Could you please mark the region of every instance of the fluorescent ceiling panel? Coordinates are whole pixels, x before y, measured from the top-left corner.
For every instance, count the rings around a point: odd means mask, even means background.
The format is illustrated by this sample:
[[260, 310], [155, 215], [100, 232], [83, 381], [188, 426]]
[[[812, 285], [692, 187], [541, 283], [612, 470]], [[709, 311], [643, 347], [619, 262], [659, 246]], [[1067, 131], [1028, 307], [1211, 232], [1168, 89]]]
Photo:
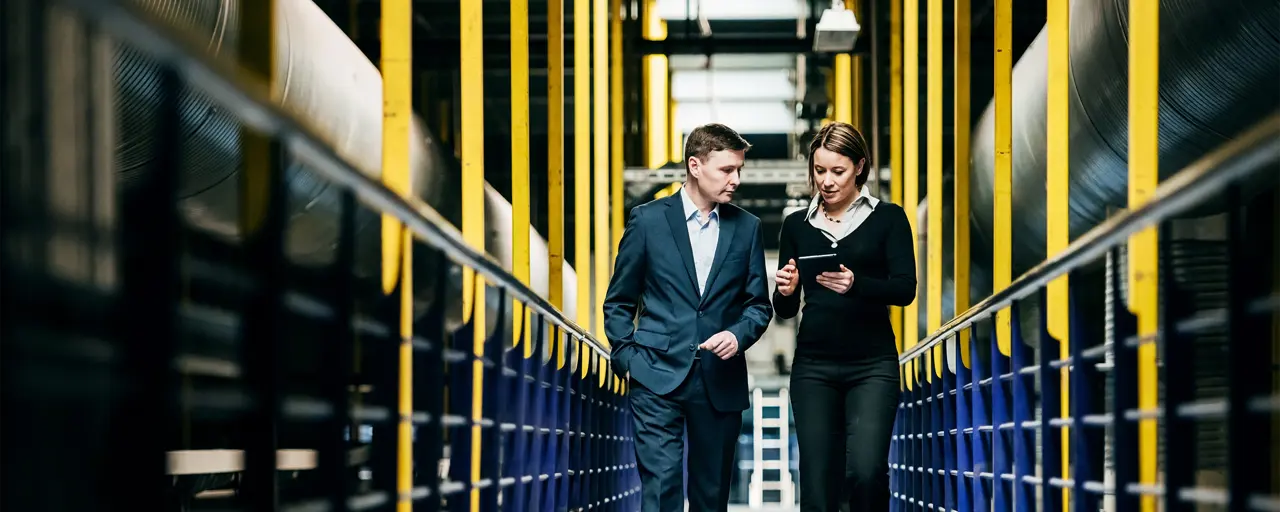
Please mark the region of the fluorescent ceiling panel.
[[771, 70], [683, 70], [673, 71], [671, 75], [671, 97], [678, 103], [689, 101], [709, 101], [713, 99], [723, 101], [764, 100], [784, 101], [796, 99], [796, 89], [791, 79], [789, 70], [783, 69]]
[[668, 56], [669, 65], [672, 70], [697, 69], [695, 70], [712, 69], [794, 69], [797, 61], [796, 56], [792, 54], [735, 54], [695, 55], [682, 54]]
[[796, 126], [796, 115], [793, 107], [782, 101], [762, 102], [735, 102], [719, 101], [714, 104], [705, 102], [687, 102], [677, 103], [675, 107], [675, 128], [680, 133], [687, 134], [700, 125], [715, 122], [727, 125], [740, 133], [771, 134], [792, 132]]
[[663, 20], [696, 18], [699, 14], [709, 20], [764, 20], [795, 19], [803, 17], [805, 13], [802, 4], [794, 0], [657, 0], [657, 13]]

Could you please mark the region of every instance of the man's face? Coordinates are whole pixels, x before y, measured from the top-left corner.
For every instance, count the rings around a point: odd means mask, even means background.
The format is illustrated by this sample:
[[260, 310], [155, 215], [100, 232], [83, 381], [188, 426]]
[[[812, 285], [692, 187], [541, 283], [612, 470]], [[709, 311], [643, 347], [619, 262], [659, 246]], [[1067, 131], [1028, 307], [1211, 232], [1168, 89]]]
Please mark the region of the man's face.
[[690, 158], [688, 164], [689, 171], [696, 180], [697, 186], [702, 196], [717, 203], [727, 203], [731, 201], [734, 193], [740, 184], [741, 170], [745, 161], [745, 151], [737, 150], [710, 151], [705, 160], [694, 157]]

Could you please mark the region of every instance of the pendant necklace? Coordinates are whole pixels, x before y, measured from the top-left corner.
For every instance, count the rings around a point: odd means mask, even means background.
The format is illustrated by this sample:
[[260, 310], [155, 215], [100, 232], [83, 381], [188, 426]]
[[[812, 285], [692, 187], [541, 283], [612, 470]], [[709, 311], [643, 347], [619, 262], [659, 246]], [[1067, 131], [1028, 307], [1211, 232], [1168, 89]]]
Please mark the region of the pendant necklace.
[[[841, 219], [833, 218], [828, 214], [824, 203], [823, 210], [823, 214], [826, 219], [830, 222], [835, 224], [839, 224], [842, 222]], [[831, 248], [838, 248], [838, 241], [829, 235], [828, 236], [831, 240]]]

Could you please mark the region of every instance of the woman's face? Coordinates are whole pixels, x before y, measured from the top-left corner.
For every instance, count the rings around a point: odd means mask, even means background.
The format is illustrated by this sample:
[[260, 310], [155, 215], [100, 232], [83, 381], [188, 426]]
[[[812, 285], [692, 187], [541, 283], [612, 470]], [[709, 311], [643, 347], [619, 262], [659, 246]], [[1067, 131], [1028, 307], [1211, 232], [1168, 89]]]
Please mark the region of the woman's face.
[[856, 191], [856, 177], [863, 172], [863, 165], [864, 159], [856, 164], [848, 157], [822, 147], [820, 147], [814, 152], [812, 172], [813, 181], [824, 202], [831, 204], [841, 204], [849, 199]]

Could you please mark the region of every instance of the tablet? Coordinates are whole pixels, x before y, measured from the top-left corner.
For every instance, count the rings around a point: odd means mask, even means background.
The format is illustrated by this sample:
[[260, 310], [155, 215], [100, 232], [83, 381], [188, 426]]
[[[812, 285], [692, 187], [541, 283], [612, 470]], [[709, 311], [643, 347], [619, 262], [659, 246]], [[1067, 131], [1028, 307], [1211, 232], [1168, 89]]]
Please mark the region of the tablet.
[[802, 276], [815, 276], [824, 272], [840, 272], [840, 264], [835, 253], [830, 254], [825, 254], [796, 257], [797, 266]]

